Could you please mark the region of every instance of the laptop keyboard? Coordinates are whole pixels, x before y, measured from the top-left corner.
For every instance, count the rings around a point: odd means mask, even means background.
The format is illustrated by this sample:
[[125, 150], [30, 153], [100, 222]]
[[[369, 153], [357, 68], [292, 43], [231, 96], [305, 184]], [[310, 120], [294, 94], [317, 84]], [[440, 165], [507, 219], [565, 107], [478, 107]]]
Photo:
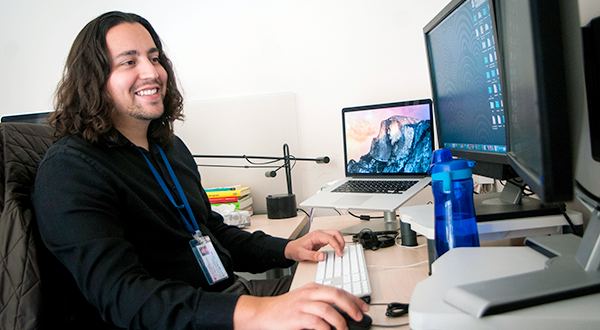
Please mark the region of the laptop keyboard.
[[407, 190], [419, 181], [417, 180], [350, 180], [331, 191], [334, 192], [357, 193], [370, 193], [393, 194], [398, 194]]

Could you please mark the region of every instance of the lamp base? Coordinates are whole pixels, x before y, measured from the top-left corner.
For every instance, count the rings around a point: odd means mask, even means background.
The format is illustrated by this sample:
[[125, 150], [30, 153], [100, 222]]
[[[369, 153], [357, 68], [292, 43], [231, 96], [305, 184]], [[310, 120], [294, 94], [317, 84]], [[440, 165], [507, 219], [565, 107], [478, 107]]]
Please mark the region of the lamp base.
[[294, 194], [281, 194], [277, 195], [269, 195], [266, 197], [267, 213], [267, 217], [270, 219], [278, 219], [289, 218], [297, 216], [297, 208], [296, 199]]

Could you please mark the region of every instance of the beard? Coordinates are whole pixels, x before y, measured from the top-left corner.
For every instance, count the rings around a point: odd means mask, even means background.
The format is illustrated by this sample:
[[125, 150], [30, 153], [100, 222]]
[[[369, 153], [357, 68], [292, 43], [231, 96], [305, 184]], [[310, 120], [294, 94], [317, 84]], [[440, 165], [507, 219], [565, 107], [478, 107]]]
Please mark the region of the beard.
[[149, 120], [149, 121], [157, 119], [161, 117], [164, 113], [164, 107], [162, 99], [161, 100], [151, 103], [152, 108], [151, 110], [147, 109], [143, 106], [137, 103], [130, 105], [127, 109], [127, 113], [132, 117], [136, 119], [145, 120]]
[[[160, 118], [164, 112], [164, 100], [166, 96], [166, 84], [163, 84], [161, 79], [155, 79], [151, 80], [146, 80], [131, 87], [130, 94], [132, 98], [130, 103], [126, 108], [126, 113], [133, 118], [141, 120], [152, 120]], [[160, 86], [157, 93], [159, 97], [157, 100], [149, 103], [145, 100], [137, 98], [135, 91], [149, 85], [153, 85], [154, 84]]]

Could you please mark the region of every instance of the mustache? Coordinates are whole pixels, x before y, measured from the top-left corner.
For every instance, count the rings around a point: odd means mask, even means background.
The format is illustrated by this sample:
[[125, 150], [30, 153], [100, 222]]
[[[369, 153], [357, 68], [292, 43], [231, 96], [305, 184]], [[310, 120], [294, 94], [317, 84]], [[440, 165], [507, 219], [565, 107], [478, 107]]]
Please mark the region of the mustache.
[[144, 87], [149, 86], [153, 86], [157, 85], [159, 86], [159, 90], [164, 88], [163, 87], [163, 83], [161, 79], [160, 78], [157, 78], [153, 79], [148, 79], [141, 82], [133, 86], [132, 85], [131, 92], [133, 93], [138, 90], [142, 89]]

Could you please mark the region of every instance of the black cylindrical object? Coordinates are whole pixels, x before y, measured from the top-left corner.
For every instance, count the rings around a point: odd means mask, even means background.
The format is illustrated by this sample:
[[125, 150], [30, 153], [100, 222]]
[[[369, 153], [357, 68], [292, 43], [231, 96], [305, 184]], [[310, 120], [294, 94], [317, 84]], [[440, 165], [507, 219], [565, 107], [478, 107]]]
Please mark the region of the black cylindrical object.
[[278, 219], [289, 218], [297, 216], [297, 208], [296, 199], [294, 194], [281, 194], [277, 195], [269, 195], [266, 197], [267, 211], [267, 215], [269, 219]]

